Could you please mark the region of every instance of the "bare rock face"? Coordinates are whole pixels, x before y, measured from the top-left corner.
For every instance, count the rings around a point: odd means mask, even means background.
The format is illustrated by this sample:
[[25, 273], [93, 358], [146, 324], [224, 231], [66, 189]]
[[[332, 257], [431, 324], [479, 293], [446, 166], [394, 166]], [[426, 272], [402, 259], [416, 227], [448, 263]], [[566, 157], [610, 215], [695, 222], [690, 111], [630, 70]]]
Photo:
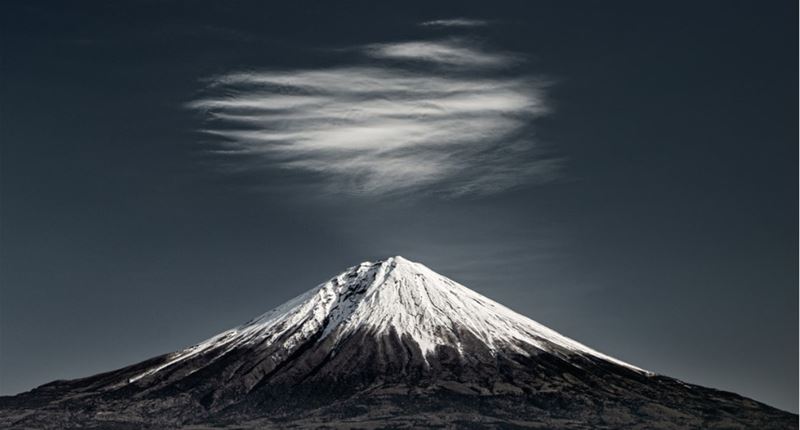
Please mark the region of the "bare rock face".
[[16, 396], [0, 398], [0, 428], [238, 428], [545, 428], [549, 429], [630, 428], [748, 428], [771, 429], [797, 428], [797, 416], [730, 393], [696, 386], [652, 373], [600, 353], [563, 336], [423, 266], [397, 256], [383, 261], [362, 263], [260, 317], [189, 348], [111, 372], [73, 381], [57, 381]]

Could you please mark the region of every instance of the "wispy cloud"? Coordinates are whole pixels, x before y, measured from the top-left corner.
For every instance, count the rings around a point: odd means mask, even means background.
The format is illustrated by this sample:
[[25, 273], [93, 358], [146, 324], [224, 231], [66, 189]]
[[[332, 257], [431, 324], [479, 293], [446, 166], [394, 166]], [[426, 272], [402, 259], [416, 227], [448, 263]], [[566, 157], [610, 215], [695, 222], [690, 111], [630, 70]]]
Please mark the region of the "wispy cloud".
[[[245, 154], [253, 169], [271, 166], [316, 174], [331, 191], [373, 194], [412, 191], [439, 191], [453, 195], [494, 193], [522, 183], [550, 178], [558, 166], [554, 160], [540, 158], [531, 135], [532, 121], [549, 112], [544, 95], [546, 83], [533, 77], [504, 72], [487, 74], [485, 70], [511, 64], [514, 56], [489, 52], [454, 40], [374, 44], [361, 47], [365, 60], [359, 64], [321, 69], [255, 71], [231, 73], [214, 78], [208, 88], [208, 96], [190, 103], [189, 107], [207, 112], [209, 120], [204, 131], [219, 138], [219, 153]], [[413, 66], [391, 60], [412, 60]]]
[[413, 61], [419, 61], [461, 67], [496, 67], [509, 65], [517, 61], [518, 57], [507, 54], [482, 50], [477, 49], [460, 40], [454, 39], [445, 41], [418, 41], [398, 43], [378, 44], [368, 45], [365, 50], [368, 55], [377, 58]]
[[454, 18], [452, 19], [444, 19], [427, 21], [420, 23], [421, 26], [434, 27], [477, 27], [489, 25], [489, 21], [474, 19], [462, 18]]

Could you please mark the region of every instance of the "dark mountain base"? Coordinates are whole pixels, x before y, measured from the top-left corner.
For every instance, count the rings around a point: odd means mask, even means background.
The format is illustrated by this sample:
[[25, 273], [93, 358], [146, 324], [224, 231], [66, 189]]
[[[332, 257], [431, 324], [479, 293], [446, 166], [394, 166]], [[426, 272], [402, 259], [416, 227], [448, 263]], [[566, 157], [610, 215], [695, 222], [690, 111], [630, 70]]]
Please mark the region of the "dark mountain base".
[[315, 393], [314, 387], [297, 387], [287, 390], [274, 387], [261, 391], [244, 402], [218, 411], [206, 410], [201, 400], [187, 395], [167, 398], [127, 399], [107, 399], [89, 396], [43, 405], [17, 398], [13, 405], [6, 401], [0, 402], [0, 428], [41, 429], [93, 428], [100, 429], [240, 429], [273, 428], [504, 428], [577, 429], [798, 429], [797, 416], [733, 394], [685, 384], [669, 378], [651, 377], [650, 385], [663, 395], [645, 397], [639, 388], [622, 385], [610, 385], [605, 389], [598, 387], [588, 390], [575, 387], [571, 376], [563, 375], [550, 390], [534, 393], [520, 393], [514, 384], [496, 384], [493, 394], [470, 382], [448, 381], [432, 382], [425, 387], [394, 384], [377, 386], [342, 397]]

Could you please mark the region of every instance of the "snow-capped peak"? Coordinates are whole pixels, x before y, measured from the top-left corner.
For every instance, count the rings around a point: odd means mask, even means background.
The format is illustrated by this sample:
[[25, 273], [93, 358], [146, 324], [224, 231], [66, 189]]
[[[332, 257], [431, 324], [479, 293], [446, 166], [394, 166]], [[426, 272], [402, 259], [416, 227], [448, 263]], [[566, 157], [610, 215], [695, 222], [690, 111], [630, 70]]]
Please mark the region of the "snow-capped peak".
[[334, 348], [344, 339], [358, 331], [365, 331], [377, 337], [396, 333], [399, 337], [408, 336], [418, 344], [424, 357], [435, 352], [438, 344], [453, 347], [463, 354], [468, 354], [462, 344], [466, 331], [471, 340], [477, 339], [492, 352], [502, 348], [529, 355], [520, 345], [530, 345], [539, 350], [560, 355], [588, 355], [641, 372], [648, 372], [595, 351], [499, 304], [433, 271], [424, 265], [410, 261], [398, 255], [381, 261], [365, 262], [352, 267], [326, 282], [241, 326], [222, 333], [199, 344], [176, 353], [165, 363], [132, 378], [131, 382], [198, 355], [212, 352], [216, 356], [221, 356], [238, 347], [256, 343], [279, 344], [288, 352], [307, 342], [333, 341]]

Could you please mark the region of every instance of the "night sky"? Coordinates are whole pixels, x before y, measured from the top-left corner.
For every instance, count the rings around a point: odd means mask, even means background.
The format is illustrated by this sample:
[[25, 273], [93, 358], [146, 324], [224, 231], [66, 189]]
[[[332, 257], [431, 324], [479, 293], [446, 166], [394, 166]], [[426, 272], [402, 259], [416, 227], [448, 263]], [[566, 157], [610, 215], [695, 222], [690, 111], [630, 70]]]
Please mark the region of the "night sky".
[[88, 376], [188, 346], [260, 314], [357, 263], [399, 254], [423, 264], [572, 338], [631, 364], [693, 383], [733, 391], [790, 411], [798, 411], [798, 131], [797, 1], [619, 2], [316, 2], [61, 2], [9, 1], [0, 7], [0, 394], [14, 394], [52, 380]]

